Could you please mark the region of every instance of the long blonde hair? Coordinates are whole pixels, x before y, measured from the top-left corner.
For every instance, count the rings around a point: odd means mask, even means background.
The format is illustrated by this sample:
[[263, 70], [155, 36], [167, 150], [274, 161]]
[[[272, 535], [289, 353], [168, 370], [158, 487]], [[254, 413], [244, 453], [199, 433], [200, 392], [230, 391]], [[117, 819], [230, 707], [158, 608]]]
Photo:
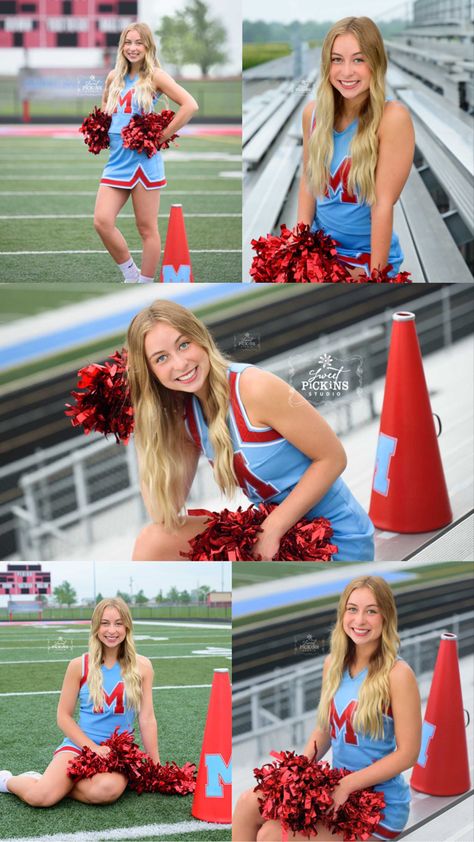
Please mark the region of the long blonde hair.
[[118, 103], [120, 94], [125, 84], [125, 76], [131, 71], [131, 64], [124, 54], [124, 45], [129, 32], [133, 30], [138, 32], [145, 47], [145, 54], [138, 72], [138, 79], [134, 85], [135, 95], [140, 109], [146, 113], [152, 111], [153, 97], [155, 90], [153, 80], [154, 70], [160, 66], [156, 53], [156, 48], [151, 28], [145, 23], [131, 23], [122, 31], [119, 42], [114, 73], [110, 86], [105, 111], [109, 114], [113, 113]]
[[381, 32], [369, 17], [346, 17], [335, 24], [327, 34], [322, 46], [320, 82], [316, 94], [316, 123], [309, 141], [309, 158], [307, 175], [310, 186], [316, 197], [324, 195], [329, 186], [330, 166], [334, 151], [333, 132], [337, 118], [341, 114], [344, 97], [330, 84], [331, 55], [335, 38], [348, 32], [355, 36], [371, 70], [370, 90], [359, 115], [357, 131], [350, 144], [351, 167], [348, 180], [349, 193], [353, 196], [357, 192], [360, 200], [372, 205], [375, 201], [375, 175], [378, 153], [378, 132], [384, 111], [385, 95], [385, 78], [387, 67], [387, 58]]
[[148, 497], [154, 519], [172, 530], [181, 524], [180, 512], [185, 502], [186, 486], [189, 479], [185, 454], [189, 444], [184, 422], [186, 402], [190, 398], [182, 392], [168, 389], [161, 384], [149, 369], [144, 347], [146, 334], [159, 322], [167, 323], [203, 348], [209, 357], [209, 394], [205, 406], [210, 441], [214, 451], [214, 472], [217, 483], [224, 493], [232, 494], [238, 486], [233, 466], [233, 447], [226, 420], [228, 412], [230, 393], [227, 375], [228, 362], [219, 350], [207, 328], [191, 311], [172, 301], [157, 300], [135, 316], [129, 327], [127, 336], [128, 354], [128, 376], [135, 421], [135, 436], [142, 484]]
[[118, 611], [126, 631], [126, 635], [119, 648], [118, 658], [125, 689], [126, 706], [136, 711], [140, 709], [142, 694], [141, 676], [137, 664], [137, 656], [133, 636], [133, 622], [129, 608], [121, 597], [103, 599], [96, 606], [92, 615], [89, 642], [89, 659], [87, 683], [91, 699], [96, 709], [100, 709], [104, 702], [102, 672], [101, 668], [104, 658], [104, 647], [99, 639], [98, 634], [103, 614], [106, 608], [111, 607]]
[[376, 576], [354, 578], [346, 587], [340, 597], [336, 623], [331, 636], [331, 659], [327, 675], [324, 681], [318, 713], [318, 722], [321, 727], [327, 729], [329, 725], [331, 703], [343, 677], [344, 672], [354, 663], [356, 647], [354, 643], [346, 634], [343, 628], [344, 615], [349, 597], [354, 590], [361, 588], [368, 588], [372, 591], [383, 618], [382, 632], [377, 649], [370, 658], [367, 675], [361, 685], [357, 707], [353, 719], [353, 724], [356, 729], [375, 738], [383, 736], [383, 717], [390, 705], [389, 674], [396, 660], [400, 640], [397, 631], [397, 614], [393, 593], [384, 579]]

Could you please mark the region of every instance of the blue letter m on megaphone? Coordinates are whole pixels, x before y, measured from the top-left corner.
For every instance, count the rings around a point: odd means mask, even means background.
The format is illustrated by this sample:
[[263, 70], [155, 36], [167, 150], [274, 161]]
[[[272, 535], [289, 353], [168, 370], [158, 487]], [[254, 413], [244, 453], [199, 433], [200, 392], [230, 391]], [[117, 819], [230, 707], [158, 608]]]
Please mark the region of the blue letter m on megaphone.
[[191, 265], [179, 265], [177, 272], [173, 265], [162, 265], [163, 283], [190, 283]]
[[205, 763], [207, 771], [207, 780], [205, 792], [206, 797], [219, 798], [223, 798], [223, 784], [228, 784], [232, 783], [231, 760], [227, 766], [223, 758], [220, 754], [205, 754]]

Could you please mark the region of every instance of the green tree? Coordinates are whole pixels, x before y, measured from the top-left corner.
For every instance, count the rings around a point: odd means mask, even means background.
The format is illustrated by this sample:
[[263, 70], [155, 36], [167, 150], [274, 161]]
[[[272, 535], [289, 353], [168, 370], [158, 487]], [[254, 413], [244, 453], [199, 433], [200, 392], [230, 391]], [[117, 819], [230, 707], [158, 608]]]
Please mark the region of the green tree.
[[188, 25], [182, 16], [173, 17], [166, 15], [161, 19], [161, 24], [159, 28], [156, 32], [160, 41], [160, 53], [164, 60], [172, 63], [176, 66], [178, 75], [181, 75], [183, 65], [188, 62], [188, 53], [191, 34]]
[[206, 602], [208, 594], [211, 592], [211, 588], [209, 586], [205, 585], [201, 585], [198, 589], [198, 599], [199, 603], [202, 603]]
[[143, 589], [142, 589], [135, 595], [134, 600], [135, 604], [140, 605], [141, 605], [145, 604], [149, 602], [149, 598], [144, 595]]
[[184, 590], [179, 593], [179, 601], [183, 604], [189, 604], [191, 601], [191, 597], [190, 593], [186, 590]]
[[165, 601], [165, 597], [163, 596], [163, 592], [161, 588], [158, 594], [155, 598], [155, 602], [159, 604], [163, 603]]
[[175, 603], [179, 602], [179, 592], [176, 587], [173, 586], [168, 592], [167, 597], [167, 601], [172, 602], [170, 603]]
[[218, 19], [210, 16], [209, 9], [206, 3], [201, 0], [190, 0], [183, 10], [176, 13], [174, 17], [164, 16], [157, 34], [160, 40], [160, 49], [164, 58], [180, 67], [185, 63], [198, 65], [204, 77], [208, 75], [211, 68], [217, 65], [225, 63], [227, 54], [223, 47], [227, 40], [227, 34], [225, 28]]
[[117, 591], [116, 596], [122, 598], [126, 604], [131, 604], [132, 600], [131, 596], [126, 592], [123, 592]]
[[96, 597], [95, 599], [95, 603], [96, 605], [104, 599], [103, 595], [99, 592]]
[[69, 606], [74, 604], [76, 600], [76, 592], [69, 582], [65, 581], [62, 584], [55, 587], [53, 592], [56, 600], [59, 605], [64, 605]]

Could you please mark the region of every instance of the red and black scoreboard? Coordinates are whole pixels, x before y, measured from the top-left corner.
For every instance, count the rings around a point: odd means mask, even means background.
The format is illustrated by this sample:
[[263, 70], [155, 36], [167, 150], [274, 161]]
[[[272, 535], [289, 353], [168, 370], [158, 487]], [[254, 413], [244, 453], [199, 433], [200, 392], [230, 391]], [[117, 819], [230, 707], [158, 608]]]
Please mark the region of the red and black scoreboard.
[[6, 595], [10, 596], [19, 595], [38, 595], [42, 594], [47, 595], [51, 595], [51, 572], [42, 571], [40, 564], [7, 564], [7, 572], [0, 572], [0, 595]]
[[102, 48], [117, 46], [121, 30], [130, 23], [137, 20], [137, 0], [0, 0], [0, 47], [48, 48], [55, 47]]

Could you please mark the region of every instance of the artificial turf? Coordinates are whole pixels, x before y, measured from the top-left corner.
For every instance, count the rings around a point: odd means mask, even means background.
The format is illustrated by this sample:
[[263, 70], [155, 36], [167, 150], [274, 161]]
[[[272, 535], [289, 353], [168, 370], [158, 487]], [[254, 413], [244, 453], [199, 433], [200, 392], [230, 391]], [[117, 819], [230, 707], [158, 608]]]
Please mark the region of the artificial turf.
[[[56, 708], [59, 696], [59, 691], [68, 660], [87, 650], [88, 626], [65, 625], [0, 626], [0, 715], [2, 723], [2, 747], [1, 766], [17, 773], [31, 769], [43, 771], [50, 761], [53, 751], [63, 738], [56, 724]], [[230, 629], [216, 625], [193, 629], [173, 625], [167, 626], [141, 622], [136, 625], [137, 650], [151, 659], [155, 672], [153, 696], [159, 731], [160, 756], [163, 761], [174, 760], [180, 765], [187, 760], [198, 763], [211, 687], [188, 687], [195, 684], [211, 685], [214, 668], [230, 667]], [[40, 810], [32, 808], [10, 795], [0, 796], [0, 824], [3, 838], [27, 839], [35, 836], [87, 831], [103, 832], [121, 828], [139, 829], [151, 825], [194, 821], [191, 816], [192, 796], [182, 797], [135, 793], [127, 790], [117, 803], [100, 807], [87, 805], [68, 799], [51, 808]], [[214, 831], [173, 834], [172, 839], [230, 839], [230, 830], [219, 827]], [[209, 647], [209, 655], [194, 654]], [[59, 640], [67, 649], [56, 648]], [[4, 693], [19, 693], [13, 697]], [[148, 841], [153, 837], [143, 834]]]
[[[0, 139], [0, 160], [2, 168], [1, 203], [4, 209], [1, 215], [0, 282], [76, 284], [105, 284], [119, 288], [122, 281], [120, 273], [93, 228], [93, 213], [98, 184], [109, 153], [103, 152], [98, 156], [90, 155], [79, 136], [75, 138], [36, 137], [5, 137]], [[195, 282], [241, 282], [241, 141], [238, 136], [180, 137], [179, 148], [165, 163], [168, 186], [160, 192], [159, 228], [164, 248], [171, 204], [182, 204]], [[135, 226], [132, 203], [130, 198], [119, 215], [118, 226], [125, 236], [136, 263], [140, 261], [141, 243]]]

